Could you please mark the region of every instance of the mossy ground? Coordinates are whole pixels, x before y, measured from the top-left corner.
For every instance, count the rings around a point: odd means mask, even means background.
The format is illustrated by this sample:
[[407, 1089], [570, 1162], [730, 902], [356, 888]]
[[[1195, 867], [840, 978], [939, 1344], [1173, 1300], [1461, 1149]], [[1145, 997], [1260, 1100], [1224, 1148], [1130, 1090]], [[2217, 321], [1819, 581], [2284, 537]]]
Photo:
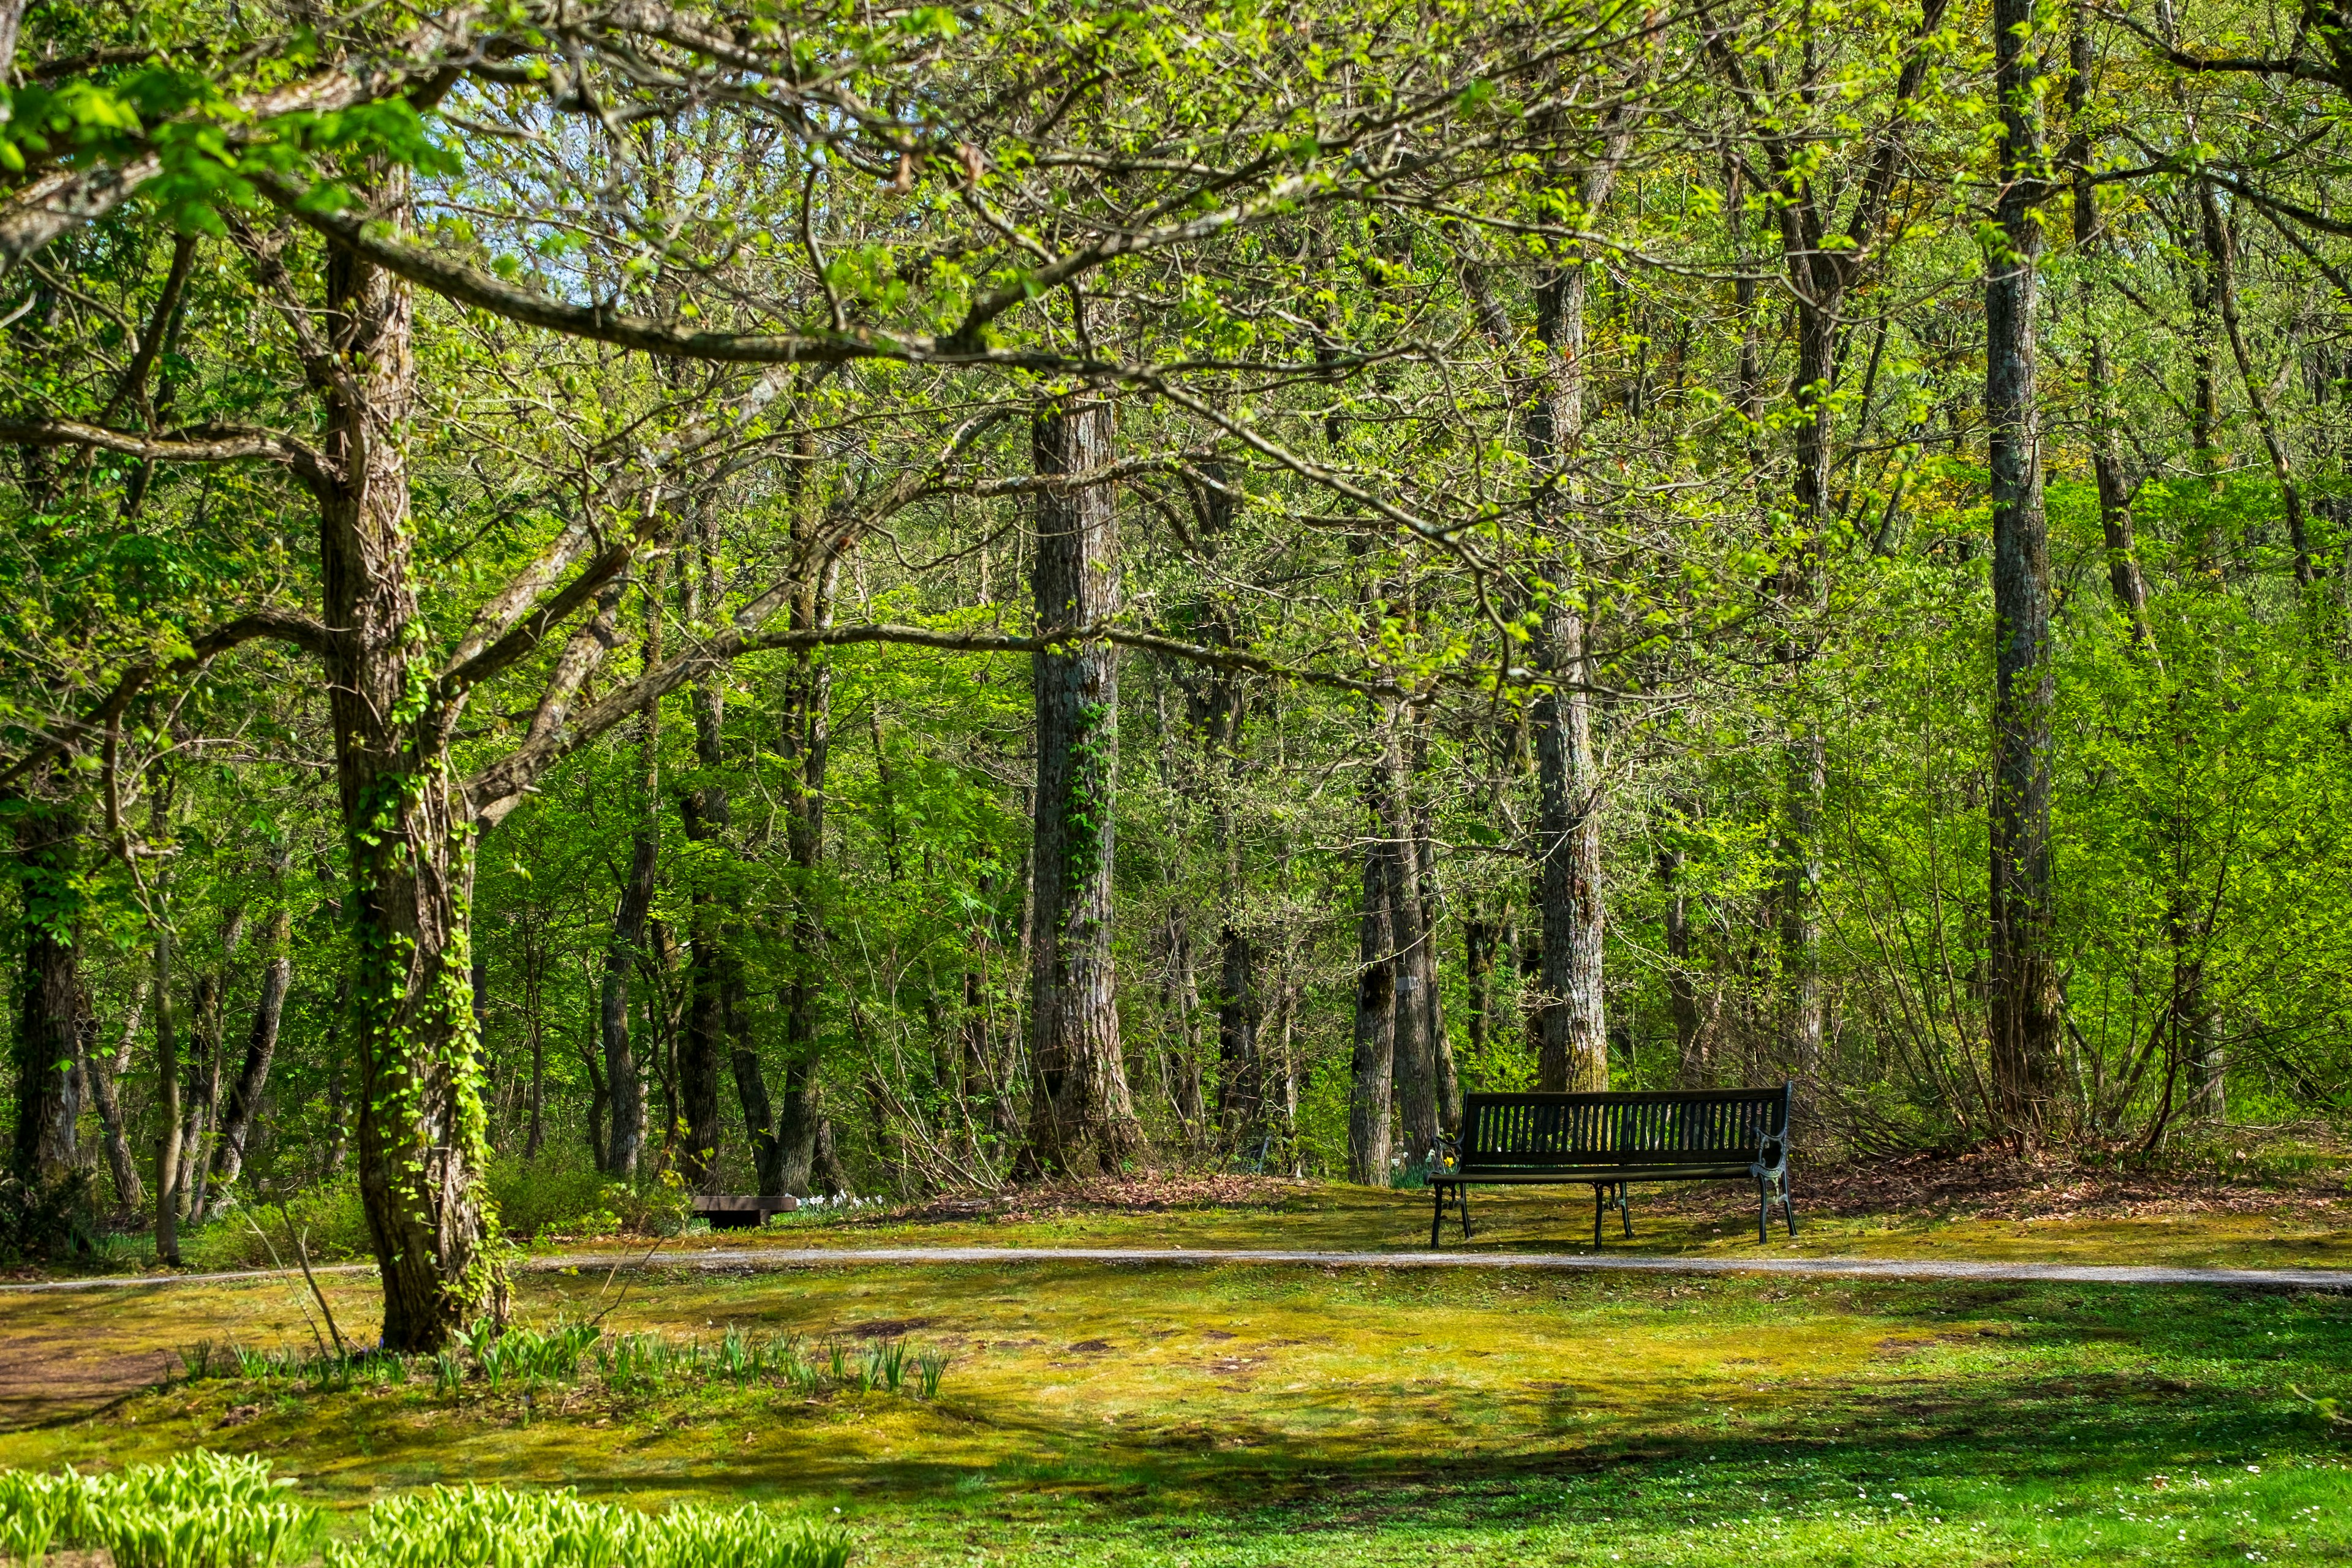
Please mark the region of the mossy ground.
[[[1799, 1190], [1799, 1234], [1792, 1240], [1775, 1216], [1771, 1237], [1759, 1254], [1752, 1195], [1729, 1187], [1634, 1190], [1630, 1241], [1612, 1211], [1604, 1228], [1606, 1250], [1674, 1256], [1851, 1257], [2232, 1267], [2352, 1267], [2352, 1198], [2292, 1192], [2252, 1211], [2182, 1207], [2148, 1215], [1998, 1218], [1952, 1209], [1839, 1215], [1808, 1208]], [[778, 1216], [765, 1230], [704, 1232], [667, 1242], [668, 1247], [974, 1246], [1167, 1247], [1379, 1251], [1425, 1251], [1430, 1240], [1430, 1204], [1424, 1194], [1304, 1183], [1250, 1205], [1140, 1212], [1122, 1207], [1075, 1205], [1062, 1212], [866, 1218], [833, 1214]], [[1473, 1190], [1471, 1250], [1580, 1254], [1591, 1250], [1592, 1211], [1588, 1189]], [[1446, 1251], [1465, 1248], [1457, 1223], [1448, 1222], [1441, 1245]], [[628, 1250], [618, 1242], [558, 1246], [557, 1251]]]
[[[60, 1398], [0, 1436], [0, 1464], [123, 1463], [194, 1444], [267, 1453], [329, 1504], [353, 1507], [381, 1490], [463, 1479], [577, 1486], [636, 1500], [769, 1499], [841, 1517], [863, 1536], [867, 1564], [1059, 1563], [1162, 1565], [1946, 1563], [2333, 1562], [2352, 1558], [2352, 1453], [2292, 1391], [2352, 1393], [2352, 1300], [2216, 1289], [1526, 1275], [1460, 1270], [1040, 1265], [659, 1272], [632, 1286], [608, 1328], [904, 1337], [955, 1354], [938, 1400], [703, 1384], [619, 1399], [594, 1384], [446, 1401], [430, 1381], [330, 1394], [185, 1382], [79, 1407]], [[200, 1338], [308, 1343], [296, 1283], [0, 1298], [0, 1342], [69, 1371], [73, 1356], [149, 1358]], [[1129, 1241], [1128, 1226], [1205, 1245], [1331, 1246], [1331, 1233], [1398, 1235], [1426, 1222], [1406, 1195], [1303, 1190], [1297, 1209], [975, 1223], [975, 1239]], [[518, 1300], [528, 1320], [588, 1316], [622, 1289], [588, 1268], [522, 1279]], [[1576, 1246], [1578, 1207], [1529, 1200], [1523, 1246]], [[373, 1323], [367, 1281], [345, 1277], [330, 1285], [345, 1329]], [[810, 1227], [778, 1238], [913, 1239], [905, 1225]], [[1517, 1211], [1486, 1204], [1499, 1229]]]

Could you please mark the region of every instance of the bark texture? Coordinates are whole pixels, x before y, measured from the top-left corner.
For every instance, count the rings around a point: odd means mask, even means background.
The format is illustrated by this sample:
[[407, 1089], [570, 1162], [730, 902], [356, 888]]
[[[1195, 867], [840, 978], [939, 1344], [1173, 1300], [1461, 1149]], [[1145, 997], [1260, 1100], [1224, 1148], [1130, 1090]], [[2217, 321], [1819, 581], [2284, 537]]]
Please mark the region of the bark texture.
[[2034, 208], [2042, 194], [2038, 75], [2030, 0], [1994, 0], [1992, 21], [2002, 128], [2002, 184], [1998, 204], [2000, 240], [1989, 258], [1986, 295], [1988, 342], [1986, 399], [1992, 511], [1996, 686], [1994, 778], [1990, 802], [1990, 1022], [1993, 1078], [1999, 1115], [2016, 1136], [2030, 1141], [2043, 1119], [2055, 1060], [2059, 1021], [2056, 971], [2053, 954], [2050, 747], [2053, 681], [2051, 656], [2049, 550], [2042, 500], [2034, 318], [2042, 232]]
[[[486, 1131], [471, 1005], [468, 931], [475, 825], [446, 759], [448, 709], [418, 710], [415, 689], [424, 679], [404, 437], [415, 404], [411, 292], [406, 283], [339, 250], [328, 260], [325, 328], [332, 363], [315, 374], [327, 412], [320, 513], [327, 675], [357, 949], [352, 1013], [359, 1070], [357, 1148], [360, 1184], [383, 1290], [383, 1345], [390, 1351], [432, 1352], [502, 1294], [500, 1277], [482, 1248]], [[404, 226], [409, 197], [404, 172], [388, 172], [360, 195], [385, 220]]]
[[[1112, 875], [1118, 697], [1116, 649], [1098, 637], [1074, 636], [1033, 658], [1038, 756], [1034, 795], [1030, 1047], [1033, 1100], [1024, 1166], [1035, 1173], [1116, 1173], [1142, 1143], [1125, 1071], [1114, 994]], [[1114, 490], [1104, 483], [1039, 494], [1034, 584], [1034, 612], [1039, 628], [1080, 631], [1108, 620], [1119, 607]], [[1107, 465], [1112, 458], [1112, 408], [1099, 397], [1079, 395], [1039, 410], [1033, 421], [1033, 459], [1040, 476], [1077, 474]]]
[[291, 915], [281, 906], [271, 914], [263, 940], [265, 957], [260, 987], [238, 1072], [231, 1085], [214, 1151], [208, 1212], [217, 1213], [226, 1205], [230, 1188], [241, 1173], [280, 1034], [283, 1012], [293, 972], [289, 945]]
[[1349, 1173], [1352, 1183], [1384, 1186], [1388, 1184], [1392, 1146], [1391, 1101], [1395, 1051], [1395, 968], [1388, 857], [1368, 852], [1362, 858], [1362, 885], [1349, 1129]]

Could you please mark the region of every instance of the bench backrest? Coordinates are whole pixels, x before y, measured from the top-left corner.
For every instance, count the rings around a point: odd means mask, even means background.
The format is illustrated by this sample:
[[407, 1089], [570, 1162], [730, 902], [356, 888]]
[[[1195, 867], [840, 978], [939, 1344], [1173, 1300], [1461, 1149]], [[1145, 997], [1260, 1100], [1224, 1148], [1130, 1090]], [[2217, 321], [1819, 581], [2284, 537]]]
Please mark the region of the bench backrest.
[[1460, 1156], [1464, 1169], [1511, 1170], [1590, 1164], [1714, 1164], [1754, 1160], [1765, 1136], [1785, 1137], [1793, 1097], [1793, 1082], [1773, 1088], [1578, 1094], [1515, 1093], [1467, 1095], [1465, 1100]]

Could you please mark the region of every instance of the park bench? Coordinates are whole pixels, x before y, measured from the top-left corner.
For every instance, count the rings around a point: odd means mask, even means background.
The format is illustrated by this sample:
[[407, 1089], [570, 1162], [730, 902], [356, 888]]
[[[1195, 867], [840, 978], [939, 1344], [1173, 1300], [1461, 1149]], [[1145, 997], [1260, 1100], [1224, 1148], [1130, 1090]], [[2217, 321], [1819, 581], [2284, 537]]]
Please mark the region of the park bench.
[[1471, 1094], [1465, 1098], [1461, 1136], [1444, 1147], [1429, 1180], [1433, 1192], [1432, 1247], [1436, 1248], [1449, 1195], [1458, 1204], [1465, 1239], [1471, 1234], [1466, 1192], [1470, 1185], [1591, 1184], [1595, 1195], [1594, 1247], [1601, 1247], [1604, 1209], [1617, 1206], [1630, 1237], [1630, 1182], [1753, 1179], [1758, 1187], [1759, 1243], [1766, 1239], [1769, 1212], [1776, 1202], [1782, 1208], [1791, 1237], [1796, 1232], [1788, 1173], [1788, 1138], [1794, 1084], [1776, 1088], [1567, 1094], [1547, 1093]]
[[713, 1229], [754, 1228], [763, 1226], [769, 1215], [797, 1210], [799, 1200], [792, 1195], [731, 1195], [695, 1194], [690, 1201], [689, 1211], [695, 1216], [707, 1219]]

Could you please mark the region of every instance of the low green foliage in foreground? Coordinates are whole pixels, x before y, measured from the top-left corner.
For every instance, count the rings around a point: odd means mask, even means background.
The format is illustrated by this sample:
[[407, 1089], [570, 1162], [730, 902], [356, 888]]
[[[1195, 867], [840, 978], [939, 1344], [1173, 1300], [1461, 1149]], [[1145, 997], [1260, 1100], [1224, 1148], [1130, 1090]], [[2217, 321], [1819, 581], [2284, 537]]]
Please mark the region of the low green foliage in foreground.
[[[860, 1568], [961, 1568], [979, 1563], [1118, 1568], [1377, 1568], [1477, 1563], [1479, 1568], [1738, 1568], [1818, 1563], [1987, 1568], [2083, 1563], [2336, 1563], [2352, 1557], [2352, 1447], [2307, 1400], [2352, 1395], [2352, 1302], [2340, 1295], [2010, 1283], [1551, 1275], [1491, 1270], [1031, 1265], [650, 1273], [609, 1314], [606, 1332], [701, 1349], [698, 1374], [614, 1379], [584, 1351], [572, 1383], [467, 1375], [453, 1398], [426, 1377], [326, 1386], [300, 1377], [172, 1379], [80, 1418], [0, 1434], [0, 1464], [118, 1466], [203, 1447], [270, 1455], [346, 1542], [372, 1529], [370, 1505], [458, 1483], [577, 1488], [582, 1497], [649, 1511], [756, 1502], [842, 1524]], [[297, 1285], [124, 1290], [99, 1321], [86, 1299], [0, 1298], [0, 1332], [164, 1354], [195, 1332], [251, 1345], [303, 1333]], [[929, 1401], [831, 1380], [831, 1345], [848, 1363], [898, 1337], [953, 1353], [952, 1374]], [[519, 1310], [544, 1338], [614, 1304], [601, 1271], [519, 1280]], [[828, 1381], [811, 1391], [774, 1370], [736, 1377], [715, 1369], [731, 1326], [745, 1354], [796, 1337]], [[327, 1287], [356, 1316], [368, 1282], [348, 1278]]]
[[721, 1510], [683, 1505], [660, 1515], [583, 1500], [571, 1489], [523, 1492], [478, 1487], [437, 1488], [379, 1501], [369, 1509], [356, 1539], [330, 1542], [319, 1509], [287, 1499], [267, 1459], [195, 1450], [161, 1465], [137, 1466], [115, 1476], [0, 1471], [0, 1552], [20, 1568], [39, 1568], [47, 1552], [62, 1549], [103, 1549], [118, 1568], [273, 1568], [321, 1557], [326, 1568], [844, 1568], [851, 1545], [841, 1531], [749, 1508]]

